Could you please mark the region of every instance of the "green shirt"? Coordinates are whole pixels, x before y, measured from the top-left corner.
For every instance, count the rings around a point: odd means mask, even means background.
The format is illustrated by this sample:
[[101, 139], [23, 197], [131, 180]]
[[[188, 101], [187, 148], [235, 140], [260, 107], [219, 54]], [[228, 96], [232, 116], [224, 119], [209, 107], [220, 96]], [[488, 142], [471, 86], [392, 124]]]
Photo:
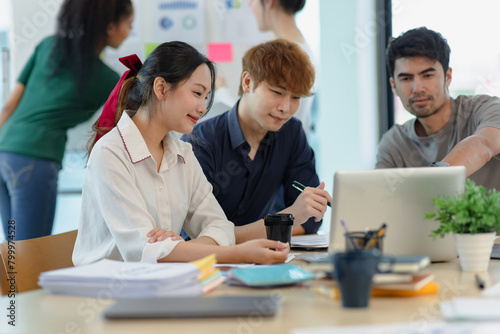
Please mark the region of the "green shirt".
[[6, 151], [35, 158], [55, 160], [61, 163], [63, 158], [67, 137], [67, 130], [89, 119], [98, 108], [104, 103], [119, 79], [119, 75], [106, 65], [96, 56], [95, 64], [88, 74], [88, 81], [83, 97], [79, 99], [75, 66], [71, 64], [60, 69], [56, 76], [47, 81], [53, 71], [54, 62], [50, 60], [55, 39], [54, 37], [48, 37], [39, 44], [17, 80], [25, 86], [25, 91], [17, 107], [0, 131], [0, 151]]

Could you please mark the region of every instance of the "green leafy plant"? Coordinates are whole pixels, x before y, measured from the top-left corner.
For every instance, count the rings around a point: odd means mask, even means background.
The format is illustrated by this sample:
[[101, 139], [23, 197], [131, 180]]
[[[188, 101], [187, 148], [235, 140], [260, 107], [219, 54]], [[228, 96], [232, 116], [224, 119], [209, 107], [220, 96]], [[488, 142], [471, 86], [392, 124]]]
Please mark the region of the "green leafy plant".
[[474, 181], [467, 179], [464, 193], [453, 196], [445, 196], [433, 199], [435, 206], [435, 211], [425, 215], [425, 219], [435, 219], [440, 225], [438, 229], [432, 231], [430, 235], [434, 239], [438, 236], [443, 237], [448, 233], [459, 233], [457, 234], [469, 233], [473, 234], [480, 233], [486, 233], [500, 230], [500, 193], [495, 190], [490, 190], [480, 185], [476, 185]]

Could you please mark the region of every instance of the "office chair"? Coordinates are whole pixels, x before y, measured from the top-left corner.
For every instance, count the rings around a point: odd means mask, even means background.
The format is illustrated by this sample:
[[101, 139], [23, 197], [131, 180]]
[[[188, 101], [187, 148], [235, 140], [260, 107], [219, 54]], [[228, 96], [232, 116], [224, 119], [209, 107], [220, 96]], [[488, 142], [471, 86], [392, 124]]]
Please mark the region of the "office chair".
[[7, 273], [7, 269], [4, 263], [3, 255], [0, 252], [0, 296], [8, 294], [10, 285], [8, 281], [7, 282], [8, 277], [6, 273]]
[[15, 271], [15, 292], [23, 292], [41, 288], [37, 285], [39, 273], [60, 268], [73, 267], [72, 254], [77, 234], [77, 230], [73, 230], [65, 233], [18, 241], [15, 242], [15, 247], [13, 250], [15, 270], [8, 270], [8, 240], [0, 244], [0, 253], [2, 261], [0, 269], [0, 284], [1, 294], [4, 295], [9, 292], [10, 284], [7, 280], [7, 272]]

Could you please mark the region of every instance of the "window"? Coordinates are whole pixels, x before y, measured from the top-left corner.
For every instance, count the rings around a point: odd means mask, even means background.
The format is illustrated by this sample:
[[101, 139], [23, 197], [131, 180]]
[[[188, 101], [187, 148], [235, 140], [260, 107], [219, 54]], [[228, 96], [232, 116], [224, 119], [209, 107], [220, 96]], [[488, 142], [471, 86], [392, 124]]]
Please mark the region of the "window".
[[[392, 18], [393, 36], [397, 36], [403, 32], [413, 28], [423, 26], [441, 33], [451, 47], [450, 66], [453, 70], [450, 91], [451, 96], [480, 94], [495, 95], [500, 95], [500, 45], [496, 38], [500, 29], [500, 22], [497, 17], [500, 9], [500, 2], [488, 0], [477, 0], [473, 2], [465, 0], [392, 0]], [[399, 99], [395, 96], [395, 122], [400, 124], [413, 117], [403, 107]]]

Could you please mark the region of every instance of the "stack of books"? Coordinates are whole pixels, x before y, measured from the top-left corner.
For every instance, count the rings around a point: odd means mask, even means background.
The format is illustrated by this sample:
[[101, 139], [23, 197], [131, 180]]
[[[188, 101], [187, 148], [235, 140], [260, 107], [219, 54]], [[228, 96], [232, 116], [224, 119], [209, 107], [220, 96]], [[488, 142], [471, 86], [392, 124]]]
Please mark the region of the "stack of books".
[[220, 271], [215, 268], [216, 260], [214, 254], [203, 259], [189, 263], [148, 263], [115, 261], [106, 259], [87, 265], [44, 272], [40, 274], [38, 284], [45, 289], [52, 293], [82, 296], [110, 298], [144, 298], [174, 296], [198, 296], [211, 290], [224, 281]]
[[[426, 255], [418, 255], [414, 256], [391, 256], [383, 257], [379, 265], [379, 269], [384, 273], [376, 273], [373, 278], [373, 297], [408, 297], [412, 296], [438, 294], [438, 287], [437, 283], [433, 282], [435, 276], [431, 273], [425, 273], [421, 272], [430, 265], [430, 258]], [[325, 274], [331, 277], [334, 277], [331, 257], [327, 257], [309, 264], [306, 269], [319, 275]]]
[[438, 290], [438, 285], [433, 281], [435, 276], [431, 273], [422, 273], [423, 270], [430, 265], [430, 258], [426, 255], [417, 255], [413, 256], [390, 256], [382, 259], [379, 268], [383, 271], [388, 271], [387, 273], [377, 274], [374, 280], [373, 297], [406, 297], [424, 295], [437, 294]]
[[430, 257], [427, 255], [411, 255], [407, 256], [390, 256], [382, 257], [379, 266], [382, 271], [389, 270], [393, 273], [417, 273], [421, 271], [430, 265]]
[[416, 274], [412, 276], [411, 280], [407, 282], [387, 283], [375, 283], [373, 287], [372, 294], [373, 297], [408, 297], [424, 295], [433, 295], [438, 293], [439, 288], [438, 284], [434, 282], [434, 275], [430, 272], [425, 274]]

